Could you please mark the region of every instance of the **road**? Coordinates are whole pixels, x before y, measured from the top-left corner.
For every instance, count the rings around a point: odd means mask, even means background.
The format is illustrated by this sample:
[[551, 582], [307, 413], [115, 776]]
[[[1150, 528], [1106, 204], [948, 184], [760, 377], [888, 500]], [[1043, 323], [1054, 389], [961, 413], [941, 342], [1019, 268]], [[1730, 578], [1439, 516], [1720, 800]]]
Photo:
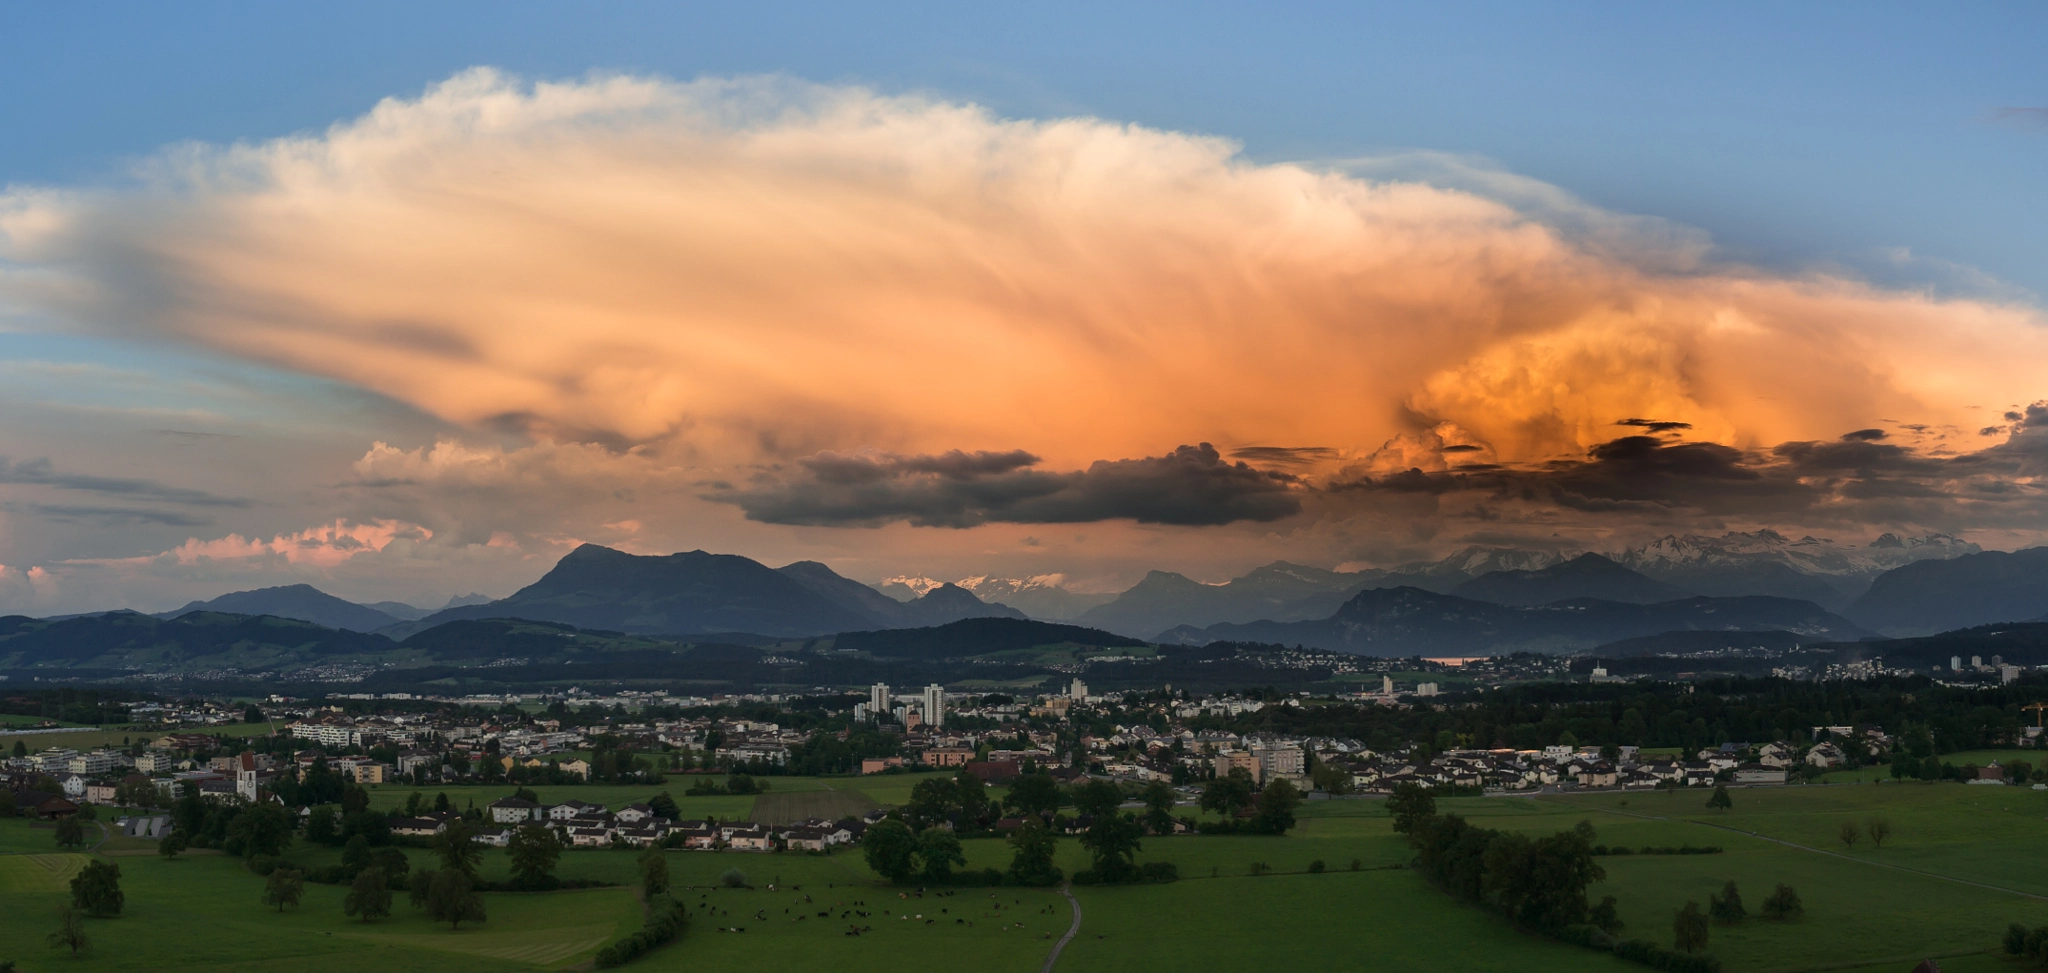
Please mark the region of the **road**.
[[1082, 920], [1082, 911], [1069, 886], [1062, 886], [1060, 890], [1069, 902], [1073, 913], [1072, 922], [1069, 929], [1055, 945], [1042, 968], [1042, 973], [1051, 973], [1064, 948], [1078, 933]]

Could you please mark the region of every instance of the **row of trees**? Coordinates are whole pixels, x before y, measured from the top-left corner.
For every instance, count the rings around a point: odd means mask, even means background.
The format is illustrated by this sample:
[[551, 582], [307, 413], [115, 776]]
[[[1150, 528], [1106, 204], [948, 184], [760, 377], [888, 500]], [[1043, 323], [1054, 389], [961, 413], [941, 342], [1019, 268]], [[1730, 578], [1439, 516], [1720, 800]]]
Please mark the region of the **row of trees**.
[[1500, 687], [1438, 707], [1270, 706], [1232, 718], [1204, 717], [1190, 722], [1197, 729], [1358, 738], [1377, 751], [1395, 750], [1417, 741], [1438, 746], [1535, 748], [1559, 741], [1566, 732], [1582, 743], [1696, 748], [1730, 740], [1808, 739], [1814, 726], [1882, 726], [1898, 738], [1901, 752], [1920, 760], [1936, 753], [1985, 748], [2010, 742], [2029, 721], [2021, 705], [2048, 698], [2048, 686], [2026, 681], [2005, 687], [1955, 688], [1914, 677], [1867, 681], [1798, 682], [1773, 679], [1727, 679], [1685, 684], [1602, 684], [1537, 682]]

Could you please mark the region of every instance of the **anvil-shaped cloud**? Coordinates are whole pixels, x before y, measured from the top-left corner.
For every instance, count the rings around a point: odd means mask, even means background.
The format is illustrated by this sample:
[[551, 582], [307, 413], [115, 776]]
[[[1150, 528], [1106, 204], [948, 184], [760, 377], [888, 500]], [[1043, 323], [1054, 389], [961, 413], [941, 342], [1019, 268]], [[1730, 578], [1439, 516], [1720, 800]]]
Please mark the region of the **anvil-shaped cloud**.
[[[316, 134], [163, 153], [124, 189], [13, 192], [0, 198], [0, 295], [81, 330], [190, 344], [372, 390], [449, 421], [648, 459], [647, 469], [696, 471], [698, 495], [738, 504], [757, 520], [801, 524], [1061, 522], [1109, 518], [1191, 525], [1284, 518], [1300, 508], [1298, 482], [1348, 488], [1443, 490], [1458, 467], [1530, 471], [1558, 461], [1589, 464], [1535, 477], [1571, 497], [1619, 505], [1640, 498], [1587, 483], [1631, 463], [1679, 480], [1715, 475], [1741, 453], [1827, 441], [1891, 418], [1950, 435], [1915, 445], [1968, 453], [1998, 441], [1988, 418], [2040, 398], [2048, 371], [2048, 337], [2039, 311], [1709, 263], [1693, 251], [1639, 259], [1610, 235], [1571, 233], [1489, 198], [1415, 182], [1373, 181], [1335, 168], [1249, 162], [1227, 141], [1083, 118], [1009, 121], [972, 105], [775, 80], [672, 82], [627, 76], [530, 85], [479, 69]], [[1654, 435], [1685, 430], [1692, 454], [1616, 435], [1629, 416]], [[1848, 446], [1813, 447], [1773, 468], [1802, 471]], [[1751, 488], [1778, 497], [1808, 481], [1788, 472]], [[915, 463], [974, 460], [959, 476]], [[1175, 444], [1263, 445], [1241, 453]]]

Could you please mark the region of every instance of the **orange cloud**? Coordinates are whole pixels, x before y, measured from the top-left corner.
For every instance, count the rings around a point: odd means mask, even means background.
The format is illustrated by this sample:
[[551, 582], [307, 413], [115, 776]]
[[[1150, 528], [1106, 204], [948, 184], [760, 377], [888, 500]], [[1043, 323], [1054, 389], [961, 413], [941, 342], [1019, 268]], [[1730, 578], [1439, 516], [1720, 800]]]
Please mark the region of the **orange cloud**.
[[170, 563], [189, 565], [210, 561], [227, 561], [245, 559], [278, 559], [288, 564], [331, 568], [359, 555], [380, 552], [397, 540], [426, 541], [434, 535], [428, 528], [387, 520], [354, 524], [339, 520], [334, 523], [276, 535], [268, 540], [233, 534], [207, 541], [195, 537], [164, 553], [134, 558], [72, 562], [117, 565], [123, 564]]
[[[1399, 436], [1403, 451], [1452, 441], [1505, 464], [1582, 454], [1633, 415], [1689, 422], [1698, 437], [1746, 447], [1834, 436], [1888, 419], [1965, 429], [2042, 393], [2048, 347], [2038, 310], [1880, 290], [1853, 281], [1626, 257], [1626, 218], [1571, 234], [1479, 195], [1296, 165], [1248, 163], [1229, 142], [1090, 119], [1003, 120], [973, 106], [773, 81], [668, 82], [628, 77], [526, 86], [479, 69], [316, 135], [164, 155], [137, 188], [99, 193], [16, 192], [0, 204], [0, 255], [26, 269], [14, 295], [85, 327], [178, 340], [371, 389], [463, 425], [523, 427], [544, 441], [638, 448], [662, 469], [726, 470], [833, 450], [1028, 450], [1059, 471], [1199, 442], [1316, 444], [1361, 458]], [[460, 480], [503, 468], [507, 457], [372, 450], [357, 472], [400, 466]], [[581, 470], [604, 461], [559, 453]]]

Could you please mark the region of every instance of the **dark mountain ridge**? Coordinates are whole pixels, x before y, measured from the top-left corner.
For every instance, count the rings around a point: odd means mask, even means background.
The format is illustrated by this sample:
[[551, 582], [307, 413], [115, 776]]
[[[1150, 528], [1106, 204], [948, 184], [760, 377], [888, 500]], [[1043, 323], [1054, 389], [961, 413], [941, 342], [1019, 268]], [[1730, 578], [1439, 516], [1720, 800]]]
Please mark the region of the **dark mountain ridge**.
[[1515, 607], [1530, 607], [1581, 598], [1637, 604], [1652, 604], [1691, 597], [1692, 593], [1643, 575], [1599, 554], [1587, 553], [1565, 562], [1535, 570], [1492, 571], [1452, 588], [1451, 595]]
[[1329, 618], [1309, 621], [1211, 625], [1205, 628], [1184, 627], [1161, 633], [1155, 641], [1191, 644], [1221, 641], [1279, 643], [1383, 657], [1483, 655], [1514, 651], [1572, 652], [1619, 640], [1681, 630], [1789, 631], [1826, 641], [1854, 640], [1872, 634], [1810, 602], [1762, 596], [1731, 598], [1696, 597], [1646, 605], [1577, 598], [1537, 607], [1511, 607], [1403, 587], [1361, 591]]
[[418, 621], [384, 630], [400, 638], [452, 621], [491, 618], [518, 618], [641, 635], [680, 636], [747, 632], [782, 638], [816, 637], [842, 631], [926, 625], [983, 615], [1023, 617], [1006, 606], [985, 604], [966, 590], [948, 584], [909, 604], [899, 603], [818, 563], [802, 560], [777, 571], [747, 557], [694, 551], [661, 556], [634, 555], [587, 543], [565, 556], [543, 578], [500, 601], [444, 609]]
[[2048, 546], [2011, 552], [1985, 551], [1943, 560], [1921, 560], [1883, 573], [1843, 613], [1860, 624], [1894, 635], [1915, 636], [1992, 624], [2033, 620], [2048, 615]]
[[207, 601], [194, 601], [174, 611], [160, 613], [155, 617], [169, 619], [197, 611], [244, 615], [265, 615], [308, 622], [329, 628], [364, 633], [376, 631], [401, 621], [400, 617], [330, 595], [308, 584], [296, 584], [228, 593]]

